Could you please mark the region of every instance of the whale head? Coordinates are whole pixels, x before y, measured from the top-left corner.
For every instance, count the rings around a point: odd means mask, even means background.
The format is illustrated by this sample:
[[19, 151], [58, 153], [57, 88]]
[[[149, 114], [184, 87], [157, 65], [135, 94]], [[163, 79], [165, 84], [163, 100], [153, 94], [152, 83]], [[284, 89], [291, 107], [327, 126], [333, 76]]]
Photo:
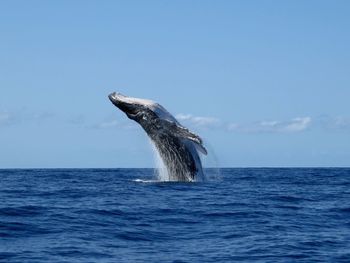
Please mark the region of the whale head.
[[116, 92], [113, 92], [108, 96], [111, 102], [122, 111], [126, 114], [128, 118], [135, 120], [137, 115], [148, 105], [150, 105], [154, 102], [147, 100], [134, 98], [126, 96]]
[[166, 120], [177, 123], [177, 120], [164, 108], [159, 104], [151, 100], [145, 99], [135, 98], [124, 95], [120, 93], [114, 92], [108, 96], [111, 102], [122, 111], [127, 115], [127, 117], [138, 122], [139, 119], [142, 118], [145, 112], [153, 112], [157, 117], [161, 119]]

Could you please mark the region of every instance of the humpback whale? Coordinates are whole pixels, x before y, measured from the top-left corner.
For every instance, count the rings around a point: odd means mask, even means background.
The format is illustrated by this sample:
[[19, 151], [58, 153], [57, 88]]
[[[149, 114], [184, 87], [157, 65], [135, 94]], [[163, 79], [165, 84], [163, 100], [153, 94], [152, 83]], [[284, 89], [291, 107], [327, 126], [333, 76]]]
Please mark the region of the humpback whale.
[[204, 176], [199, 152], [206, 155], [207, 152], [200, 137], [183, 126], [164, 108], [159, 104], [150, 100], [129, 97], [115, 92], [108, 96], [111, 102], [118, 108], [126, 114], [128, 118], [139, 123], [154, 144], [160, 156], [166, 167], [170, 181], [183, 181], [185, 182], [203, 180]]

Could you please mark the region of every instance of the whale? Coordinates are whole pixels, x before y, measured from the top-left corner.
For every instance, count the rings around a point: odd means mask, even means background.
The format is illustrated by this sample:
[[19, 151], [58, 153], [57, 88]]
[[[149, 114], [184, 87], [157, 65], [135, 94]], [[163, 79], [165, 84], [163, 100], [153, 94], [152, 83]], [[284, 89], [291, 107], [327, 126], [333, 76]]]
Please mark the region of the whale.
[[138, 123], [143, 129], [153, 143], [166, 168], [169, 177], [169, 181], [177, 181], [184, 182], [203, 181], [205, 178], [203, 171], [200, 154], [207, 155], [207, 151], [203, 144], [202, 140], [199, 136], [180, 124], [178, 120], [172, 115], [162, 106], [158, 103], [151, 100], [130, 97], [114, 92], [108, 95], [110, 101], [120, 110], [125, 113], [128, 118]]

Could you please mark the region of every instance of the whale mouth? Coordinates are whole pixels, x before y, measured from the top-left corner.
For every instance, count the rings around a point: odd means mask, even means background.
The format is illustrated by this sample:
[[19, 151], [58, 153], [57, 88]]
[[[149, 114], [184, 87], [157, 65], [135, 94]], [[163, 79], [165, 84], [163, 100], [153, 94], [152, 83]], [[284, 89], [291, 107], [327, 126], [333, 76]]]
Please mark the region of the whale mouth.
[[116, 96], [116, 92], [114, 92], [110, 94], [109, 93], [108, 98], [112, 101], [114, 101]]
[[115, 92], [114, 92], [110, 94], [109, 93], [108, 97], [113, 104], [120, 103], [125, 96], [119, 93]]
[[125, 96], [120, 93], [114, 92], [110, 94], [109, 93], [108, 97], [113, 104], [122, 111], [130, 118], [133, 119], [137, 113], [138, 112], [138, 108], [139, 106], [131, 101], [128, 100], [128, 97]]
[[120, 109], [124, 111], [126, 110], [125, 108], [126, 104], [128, 104], [125, 100], [126, 96], [123, 95], [119, 93], [115, 92], [114, 92], [110, 94], [109, 93], [108, 97], [113, 104]]

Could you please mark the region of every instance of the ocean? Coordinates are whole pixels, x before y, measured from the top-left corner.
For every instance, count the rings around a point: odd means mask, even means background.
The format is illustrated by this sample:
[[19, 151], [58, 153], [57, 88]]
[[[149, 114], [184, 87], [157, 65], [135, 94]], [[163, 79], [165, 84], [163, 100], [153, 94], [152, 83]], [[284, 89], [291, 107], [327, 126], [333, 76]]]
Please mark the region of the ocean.
[[0, 170], [0, 262], [350, 262], [350, 168], [226, 168], [218, 170], [206, 168], [205, 173], [211, 178], [206, 182], [192, 183], [156, 182], [154, 169], [44, 169]]

